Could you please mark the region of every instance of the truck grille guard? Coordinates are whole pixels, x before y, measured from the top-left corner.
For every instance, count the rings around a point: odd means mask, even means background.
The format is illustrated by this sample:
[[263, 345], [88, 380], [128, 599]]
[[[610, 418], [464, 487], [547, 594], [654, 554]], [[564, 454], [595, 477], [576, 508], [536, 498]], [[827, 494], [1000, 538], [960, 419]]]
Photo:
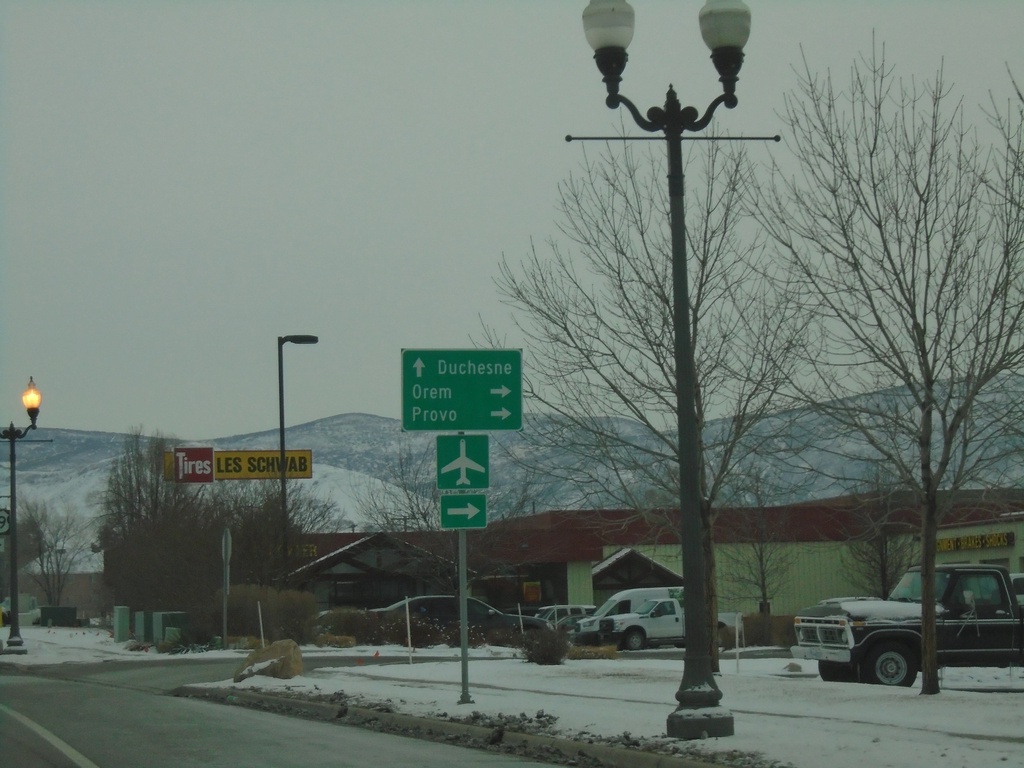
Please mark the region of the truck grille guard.
[[795, 627], [798, 645], [823, 646], [850, 648], [849, 634], [847, 629], [848, 623], [846, 619], [798, 619]]

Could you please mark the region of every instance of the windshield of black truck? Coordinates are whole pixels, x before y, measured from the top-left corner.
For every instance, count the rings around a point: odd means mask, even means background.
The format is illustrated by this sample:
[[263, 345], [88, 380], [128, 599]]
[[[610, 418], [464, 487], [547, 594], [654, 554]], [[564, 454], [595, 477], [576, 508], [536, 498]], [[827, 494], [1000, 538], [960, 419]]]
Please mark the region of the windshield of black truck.
[[[912, 571], [905, 574], [893, 590], [888, 599], [905, 602], [921, 602], [921, 575], [919, 571]], [[940, 601], [945, 594], [949, 579], [949, 573], [937, 572], [935, 576], [935, 599]]]

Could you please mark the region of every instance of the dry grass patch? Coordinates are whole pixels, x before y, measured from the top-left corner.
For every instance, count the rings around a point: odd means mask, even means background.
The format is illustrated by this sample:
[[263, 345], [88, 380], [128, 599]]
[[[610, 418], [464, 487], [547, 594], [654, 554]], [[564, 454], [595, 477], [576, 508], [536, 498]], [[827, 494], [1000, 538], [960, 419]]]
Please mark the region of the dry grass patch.
[[618, 651], [616, 647], [612, 645], [598, 646], [578, 646], [574, 645], [570, 647], [566, 658], [573, 660], [615, 659], [618, 657]]
[[316, 637], [314, 642], [317, 647], [350, 648], [357, 646], [356, 638], [346, 635], [338, 635], [327, 633], [322, 633]]

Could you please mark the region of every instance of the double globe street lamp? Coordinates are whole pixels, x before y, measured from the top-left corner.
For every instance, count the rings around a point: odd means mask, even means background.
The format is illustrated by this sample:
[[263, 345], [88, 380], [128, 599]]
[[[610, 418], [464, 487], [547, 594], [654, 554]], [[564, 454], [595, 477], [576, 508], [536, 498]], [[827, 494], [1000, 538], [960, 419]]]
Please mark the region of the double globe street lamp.
[[711, 663], [709, 625], [701, 517], [701, 453], [696, 412], [695, 369], [691, 337], [687, 272], [683, 188], [682, 134], [706, 129], [719, 105], [731, 109], [737, 105], [736, 84], [750, 30], [750, 11], [742, 0], [708, 0], [699, 13], [699, 25], [724, 91], [710, 103], [702, 116], [696, 107], [682, 107], [672, 86], [668, 90], [664, 107], [651, 107], [644, 117], [634, 103], [618, 92], [628, 57], [626, 51], [634, 33], [634, 10], [626, 0], [592, 0], [583, 13], [584, 30], [607, 89], [606, 105], [613, 109], [624, 106], [642, 130], [663, 133], [668, 149], [668, 177], [673, 293], [673, 319], [678, 436], [680, 528], [685, 590], [684, 613], [687, 638], [683, 677], [675, 697], [679, 706], [667, 717], [667, 734], [673, 738], [689, 739], [734, 735], [733, 715], [719, 706], [722, 695], [715, 681]]
[[9, 551], [10, 565], [10, 628], [7, 646], [2, 653], [22, 655], [26, 653], [23, 640], [20, 635], [17, 534], [16, 461], [16, 441], [27, 436], [30, 431], [35, 429], [42, 397], [31, 376], [28, 385], [22, 396], [22, 401], [30, 420], [30, 425], [23, 429], [16, 429], [12, 421], [9, 428], [0, 431], [0, 437], [9, 441], [10, 477], [8, 535], [10, 543]]

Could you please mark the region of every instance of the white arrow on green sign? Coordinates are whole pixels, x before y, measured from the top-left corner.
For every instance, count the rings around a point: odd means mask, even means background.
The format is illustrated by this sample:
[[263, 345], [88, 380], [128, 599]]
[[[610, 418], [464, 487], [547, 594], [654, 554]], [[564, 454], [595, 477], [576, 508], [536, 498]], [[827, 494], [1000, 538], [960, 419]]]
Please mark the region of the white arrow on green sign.
[[490, 431], [522, 429], [522, 350], [465, 349], [461, 350], [408, 350], [402, 350], [402, 429], [409, 431]]
[[440, 523], [442, 529], [454, 529], [483, 528], [487, 525], [486, 502], [486, 494], [449, 494], [440, 496]]

